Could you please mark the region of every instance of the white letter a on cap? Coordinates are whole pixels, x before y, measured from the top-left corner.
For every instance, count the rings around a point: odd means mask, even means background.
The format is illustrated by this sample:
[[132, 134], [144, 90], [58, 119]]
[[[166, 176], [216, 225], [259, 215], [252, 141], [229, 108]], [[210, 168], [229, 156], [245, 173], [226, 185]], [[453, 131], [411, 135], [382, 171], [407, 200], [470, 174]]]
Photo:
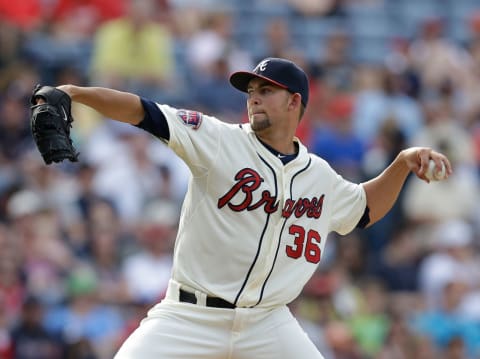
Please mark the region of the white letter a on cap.
[[259, 63], [256, 67], [253, 72], [258, 72], [258, 71], [262, 72], [265, 71], [267, 65], [270, 60], [263, 60], [263, 61]]

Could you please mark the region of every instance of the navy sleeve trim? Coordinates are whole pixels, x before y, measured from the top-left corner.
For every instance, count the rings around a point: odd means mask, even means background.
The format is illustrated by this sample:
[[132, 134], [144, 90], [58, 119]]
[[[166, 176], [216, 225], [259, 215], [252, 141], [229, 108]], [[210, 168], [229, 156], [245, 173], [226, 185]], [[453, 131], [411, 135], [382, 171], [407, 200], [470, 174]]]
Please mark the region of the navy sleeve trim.
[[144, 119], [136, 126], [144, 130], [161, 139], [168, 141], [170, 138], [170, 133], [167, 120], [165, 116], [162, 112], [158, 107], [156, 103], [150, 100], [141, 97], [141, 101], [143, 108], [144, 106], [145, 114]]
[[369, 208], [367, 205], [363, 214], [356, 227], [359, 228], [364, 228], [369, 224], [370, 220], [369, 212]]

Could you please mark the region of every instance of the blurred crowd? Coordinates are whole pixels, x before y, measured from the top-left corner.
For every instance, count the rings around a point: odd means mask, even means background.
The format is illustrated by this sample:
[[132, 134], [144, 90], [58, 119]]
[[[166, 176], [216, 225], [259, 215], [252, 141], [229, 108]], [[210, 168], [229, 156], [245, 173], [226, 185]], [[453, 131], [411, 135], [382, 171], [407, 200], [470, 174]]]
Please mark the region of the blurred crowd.
[[190, 179], [188, 169], [164, 144], [137, 128], [106, 119], [90, 109], [74, 103], [73, 139], [81, 160], [45, 166], [32, 140], [29, 125], [29, 98], [34, 84], [105, 86], [136, 93], [160, 103], [199, 110], [231, 123], [246, 121], [244, 95], [228, 85], [229, 72], [251, 68], [264, 56], [286, 57], [299, 63], [310, 75], [311, 101], [297, 134], [311, 151], [327, 159], [342, 176], [358, 183], [379, 174], [403, 147], [427, 145], [448, 155], [455, 171], [448, 180], [428, 184], [410, 177], [396, 205], [386, 217], [368, 230], [357, 230], [346, 236], [331, 235], [317, 272], [291, 308], [326, 359], [480, 359], [480, 5], [471, 0], [255, 0], [0, 0], [0, 359], [109, 358], [154, 303], [164, 296], [172, 264], [172, 253], [181, 203]]

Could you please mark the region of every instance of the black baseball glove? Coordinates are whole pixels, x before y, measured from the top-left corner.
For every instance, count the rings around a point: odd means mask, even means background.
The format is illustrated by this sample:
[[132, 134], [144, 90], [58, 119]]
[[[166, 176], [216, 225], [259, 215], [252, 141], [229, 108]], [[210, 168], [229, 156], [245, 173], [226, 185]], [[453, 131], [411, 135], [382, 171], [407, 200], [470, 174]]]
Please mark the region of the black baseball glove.
[[[71, 114], [71, 99], [68, 94], [54, 87], [46, 86], [36, 85], [34, 89], [30, 100], [31, 106], [31, 113], [30, 124], [33, 137], [37, 147], [47, 165], [53, 162], [60, 162], [67, 158], [72, 162], [78, 161], [78, 154], [73, 145], [70, 134], [71, 127], [74, 120]], [[41, 104], [37, 104], [37, 98], [41, 98], [46, 102]]]

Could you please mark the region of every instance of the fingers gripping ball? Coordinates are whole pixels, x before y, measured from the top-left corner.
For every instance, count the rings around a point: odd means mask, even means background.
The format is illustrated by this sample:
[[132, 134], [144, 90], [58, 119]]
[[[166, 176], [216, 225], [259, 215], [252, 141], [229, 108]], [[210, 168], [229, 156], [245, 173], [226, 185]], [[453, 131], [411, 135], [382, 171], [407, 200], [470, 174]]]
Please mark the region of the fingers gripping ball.
[[444, 180], [446, 177], [446, 168], [444, 163], [442, 161], [442, 165], [440, 171], [437, 167], [435, 162], [431, 159], [429, 161], [428, 168], [425, 174], [425, 176], [428, 180], [433, 181], [437, 181]]
[[[73, 162], [78, 161], [78, 154], [73, 145], [70, 135], [70, 130], [74, 120], [71, 114], [71, 99], [68, 94], [54, 87], [37, 85], [34, 89], [30, 100], [31, 106], [31, 110], [30, 125], [33, 138], [38, 149], [41, 154], [44, 161], [47, 165], [53, 162], [60, 162], [67, 159]], [[45, 103], [37, 104], [39, 98], [43, 99]]]

